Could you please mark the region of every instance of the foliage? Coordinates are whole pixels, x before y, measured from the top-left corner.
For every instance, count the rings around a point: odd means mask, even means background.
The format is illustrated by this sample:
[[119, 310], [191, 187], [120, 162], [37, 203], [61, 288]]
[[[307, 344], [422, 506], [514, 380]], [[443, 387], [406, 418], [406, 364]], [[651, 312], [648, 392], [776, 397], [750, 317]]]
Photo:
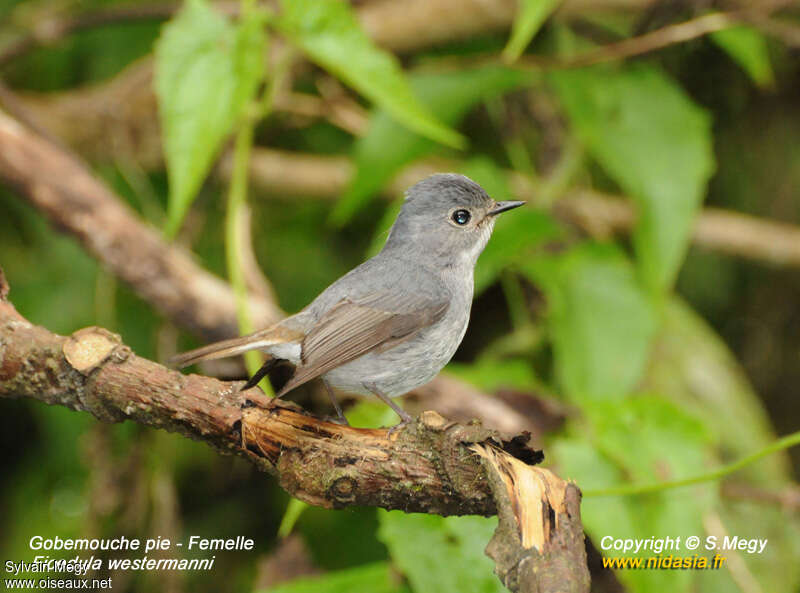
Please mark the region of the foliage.
[[622, 252], [613, 245], [585, 243], [558, 257], [541, 257], [531, 261], [523, 267], [537, 281], [548, 298], [549, 308], [548, 320], [554, 350], [556, 375], [566, 395], [581, 403], [605, 399], [618, 399], [628, 396], [640, 380], [647, 361], [657, 322], [657, 311], [652, 301], [636, 280], [633, 268]]
[[409, 87], [394, 56], [374, 46], [359, 26], [348, 4], [341, 0], [285, 0], [282, 4], [283, 12], [278, 26], [289, 40], [298, 45], [309, 57], [384, 108], [394, 118], [411, 129], [434, 140], [457, 147], [463, 145], [463, 138], [437, 121], [420, 103]]
[[[356, 173], [350, 186], [333, 211], [333, 221], [342, 224], [352, 217], [369, 199], [405, 165], [433, 151], [436, 146], [433, 142], [401, 127], [384, 111], [379, 111], [371, 117], [368, 133], [356, 142], [355, 149]], [[501, 93], [530, 83], [532, 77], [524, 72], [502, 67], [482, 67], [451, 72], [410, 74], [410, 83], [420, 98], [430, 110], [445, 122], [456, 123], [468, 109], [480, 101]]]
[[578, 134], [588, 150], [620, 187], [637, 201], [639, 218], [633, 237], [638, 262], [645, 285], [655, 290], [663, 290], [671, 285], [687, 248], [690, 229], [712, 170], [711, 138], [708, 118], [668, 77], [652, 67], [637, 65], [617, 69], [595, 68], [554, 73], [551, 79]]
[[766, 40], [757, 30], [746, 26], [720, 30], [711, 35], [711, 39], [725, 51], [742, 67], [757, 85], [764, 87], [771, 87], [775, 82]]
[[532, 39], [547, 19], [560, 4], [560, 0], [524, 0], [520, 5], [520, 13], [514, 21], [510, 38], [503, 52], [503, 58], [510, 62], [518, 59]]
[[493, 533], [497, 520], [478, 517], [441, 517], [433, 515], [416, 514], [410, 515], [397, 511], [381, 511], [379, 536], [387, 546], [393, 559], [406, 576], [414, 591], [418, 593], [459, 593], [466, 590], [484, 593], [502, 593], [505, 589], [492, 573], [492, 561], [484, 554], [483, 549]]
[[[165, 28], [156, 49], [156, 89], [158, 93], [164, 137], [165, 152], [170, 180], [169, 218], [166, 233], [171, 236], [176, 233], [185, 214], [206, 176], [221, 145], [244, 112], [255, 92], [262, 75], [263, 29], [256, 19], [248, 19], [234, 26], [202, 1], [191, 0]], [[214, 95], [204, 91], [209, 88], [215, 89]]]
[[[737, 26], [645, 56], [582, 68], [557, 67], [603, 38], [634, 37], [641, 15], [613, 16], [588, 6], [580, 20], [558, 11], [558, 0], [524, 0], [510, 34], [491, 32], [398, 56], [372, 41], [353, 5], [342, 0], [284, 0], [274, 12], [246, 0], [237, 19], [204, 0], [189, 0], [160, 30], [140, 25], [102, 26], [21, 58], [7, 70], [10, 86], [61, 91], [85, 83], [103, 84], [133, 60], [153, 52], [166, 175], [115, 153], [96, 165], [98, 172], [155, 226], [167, 211], [165, 235], [181, 237], [210, 269], [244, 281], [237, 258], [222, 257], [238, 240], [236, 224], [223, 225], [225, 189], [211, 170], [236, 132], [238, 171], [246, 171], [250, 144], [348, 159], [354, 173], [335, 202], [251, 190], [255, 251], [284, 308], [296, 311], [332, 280], [380, 248], [402, 201], [382, 202], [398, 175], [422, 161], [469, 175], [497, 199], [528, 199], [528, 206], [500, 218], [475, 271], [476, 297], [469, 334], [447, 372], [486, 391], [556, 400], [530, 404], [568, 410], [565, 425], [542, 436], [548, 464], [588, 492], [629, 483], [649, 483], [695, 476], [764, 447], [781, 431], [797, 427], [796, 387], [797, 316], [792, 307], [798, 279], [790, 273], [690, 249], [691, 234], [704, 202], [761, 216], [797, 216], [797, 159], [796, 58], [753, 26]], [[476, 517], [452, 518], [358, 509], [330, 512], [293, 505], [283, 528], [294, 527], [308, 548], [308, 561], [324, 574], [262, 586], [260, 566], [274, 551], [287, 499], [271, 479], [183, 439], [129, 426], [106, 429], [65, 410], [4, 401], [0, 422], [3, 476], [0, 556], [26, 559], [28, 536], [133, 533], [255, 537], [258, 555], [218, 555], [219, 570], [207, 577], [185, 576], [186, 591], [355, 592], [503, 591], [483, 551], [496, 521]], [[624, 538], [703, 535], [714, 520], [731, 534], [770, 539], [766, 554], [741, 557], [732, 571], [620, 571], [615, 575], [627, 591], [731, 591], [744, 578], [761, 591], [792, 592], [800, 581], [798, 518], [758, 502], [729, 499], [718, 481], [638, 496], [586, 496], [582, 519], [595, 548], [606, 534]], [[15, 304], [29, 318], [63, 334], [94, 323], [118, 332], [140, 355], [155, 358], [190, 343], [85, 254], [2, 187], [0, 194], [0, 252]], [[586, 193], [612, 195], [636, 214], [628, 242], [595, 219], [578, 224], [564, 213], [570, 200]], [[736, 474], [736, 482], [758, 491], [778, 492], [793, 482], [787, 457], [773, 456]], [[347, 410], [354, 426], [379, 426], [393, 421], [393, 413], [376, 402], [360, 402]], [[279, 92], [294, 92], [322, 108], [320, 114], [282, 112], [271, 103]], [[53, 11], [44, 1], [0, 9], [10, 24]], [[341, 131], [331, 114], [342, 103], [365, 122], [362, 134]], [[166, 576], [140, 575], [125, 585], [130, 591], [166, 589]], [[526, 65], [526, 54], [556, 64], [546, 70]], [[263, 59], [275, 47], [288, 49], [284, 62]], [[332, 75], [347, 87], [325, 91]]]
[[297, 579], [288, 584], [269, 589], [269, 593], [349, 593], [354, 590], [363, 590], [375, 593], [399, 593], [407, 589], [399, 584], [392, 574], [391, 569], [388, 563], [382, 562], [334, 572], [322, 577]]

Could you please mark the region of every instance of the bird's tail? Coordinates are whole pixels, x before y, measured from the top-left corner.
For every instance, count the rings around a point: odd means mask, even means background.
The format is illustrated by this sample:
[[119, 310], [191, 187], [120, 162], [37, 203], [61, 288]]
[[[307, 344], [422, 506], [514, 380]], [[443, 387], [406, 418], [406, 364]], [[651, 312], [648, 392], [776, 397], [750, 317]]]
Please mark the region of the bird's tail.
[[212, 360], [239, 355], [251, 350], [262, 349], [275, 345], [300, 341], [305, 335], [301, 332], [284, 327], [279, 324], [241, 337], [220, 341], [192, 350], [175, 355], [168, 361], [170, 365], [182, 368], [203, 360]]

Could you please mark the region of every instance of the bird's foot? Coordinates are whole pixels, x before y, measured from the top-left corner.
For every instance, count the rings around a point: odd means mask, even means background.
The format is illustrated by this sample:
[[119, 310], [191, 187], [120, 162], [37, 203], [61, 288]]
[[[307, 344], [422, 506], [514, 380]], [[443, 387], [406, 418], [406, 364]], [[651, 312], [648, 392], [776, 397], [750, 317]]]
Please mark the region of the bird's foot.
[[408, 424], [413, 422], [413, 418], [393, 401], [379, 390], [376, 385], [369, 383], [363, 383], [364, 387], [375, 395], [392, 409], [401, 419], [400, 423], [390, 428], [386, 436], [391, 436], [397, 431], [402, 429]]
[[343, 426], [350, 426], [350, 424], [345, 416], [341, 415], [342, 416], [325, 416], [323, 419], [324, 421]]
[[388, 428], [387, 433], [387, 437], [390, 437], [396, 433], [396, 432], [404, 430], [406, 426], [413, 422], [413, 418], [412, 418], [406, 414], [406, 417], [402, 419], [399, 423], [393, 426]]

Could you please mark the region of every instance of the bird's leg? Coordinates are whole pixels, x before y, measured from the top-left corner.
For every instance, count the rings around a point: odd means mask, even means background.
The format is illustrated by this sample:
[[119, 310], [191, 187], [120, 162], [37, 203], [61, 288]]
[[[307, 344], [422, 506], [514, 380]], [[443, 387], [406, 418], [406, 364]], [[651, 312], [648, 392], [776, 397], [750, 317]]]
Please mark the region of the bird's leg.
[[364, 383], [364, 387], [379, 398], [382, 401], [388, 405], [401, 419], [400, 423], [390, 428], [390, 434], [410, 423], [413, 422], [413, 418], [386, 395], [380, 392], [374, 384]]
[[337, 415], [335, 422], [349, 427], [349, 423], [343, 413], [341, 407], [331, 386], [323, 379], [322, 381], [327, 391], [328, 395], [335, 410]]
[[264, 364], [259, 369], [245, 384], [240, 391], [245, 391], [257, 385], [269, 372], [275, 365], [278, 359], [271, 358], [264, 362]]

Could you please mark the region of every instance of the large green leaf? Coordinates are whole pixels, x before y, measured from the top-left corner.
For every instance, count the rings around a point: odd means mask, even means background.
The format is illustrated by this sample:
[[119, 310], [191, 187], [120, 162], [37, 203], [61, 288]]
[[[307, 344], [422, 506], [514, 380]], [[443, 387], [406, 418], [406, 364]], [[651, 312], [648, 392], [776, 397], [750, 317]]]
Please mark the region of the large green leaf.
[[538, 283], [547, 296], [548, 308], [548, 322], [553, 341], [557, 378], [568, 396], [579, 401], [624, 397], [636, 386], [645, 368], [657, 323], [657, 313], [651, 299], [637, 281], [633, 268], [624, 254], [612, 245], [586, 243], [558, 256], [533, 260], [522, 265], [533, 281]]
[[[356, 174], [348, 190], [336, 206], [332, 215], [333, 221], [338, 224], [345, 223], [394, 175], [405, 165], [433, 150], [437, 146], [433, 142], [401, 126], [385, 110], [379, 110], [372, 117], [367, 135], [357, 141], [355, 149]], [[439, 73], [418, 73], [410, 76], [412, 88], [429, 110], [446, 123], [454, 124], [474, 105], [480, 101], [532, 82], [533, 78], [530, 74], [515, 69], [500, 67], [483, 67], [470, 70], [457, 70]]]
[[463, 137], [436, 119], [416, 97], [404, 77], [401, 66], [393, 55], [375, 46], [361, 28], [349, 4], [341, 0], [284, 0], [281, 5], [283, 10], [279, 25], [283, 33], [315, 62], [338, 77], [383, 108], [402, 124], [422, 135], [450, 146], [459, 147], [464, 145]]
[[[740, 365], [723, 341], [706, 322], [681, 299], [674, 297], [667, 301], [663, 309], [663, 323], [655, 342], [659, 355], [648, 369], [644, 382], [645, 387], [664, 393], [669, 393], [674, 400], [701, 417], [706, 418], [706, 422], [722, 445], [726, 456], [735, 458], [749, 454], [763, 447], [775, 438], [767, 413]], [[742, 474], [766, 483], [780, 483], [790, 469], [784, 456], [774, 455], [747, 469]], [[730, 426], [737, 426], [732, 433]]]
[[705, 112], [693, 103], [672, 80], [655, 68], [643, 64], [617, 69], [600, 67], [552, 72], [551, 80], [577, 133], [592, 155], [623, 190], [637, 201], [639, 218], [634, 234], [634, 244], [639, 268], [648, 287], [652, 289], [664, 289], [672, 284], [686, 250], [694, 215], [700, 206], [707, 181], [713, 169], [712, 142], [709, 119]]
[[415, 593], [508, 593], [493, 572], [494, 564], [484, 553], [484, 549], [493, 535], [497, 522], [496, 518], [468, 517], [444, 517], [422, 514], [408, 514], [398, 511], [379, 511], [380, 528], [379, 536], [389, 549], [391, 558], [407, 577]]
[[[711, 451], [708, 433], [700, 422], [669, 402], [659, 397], [648, 396], [587, 407], [589, 425], [574, 426], [575, 437], [560, 440], [550, 449], [560, 468], [563, 476], [575, 479], [582, 490], [588, 491], [621, 484], [628, 480], [638, 483], [649, 483], [700, 474], [707, 469]], [[716, 501], [716, 485], [704, 485], [632, 497], [584, 497], [581, 511], [583, 523], [595, 546], [600, 548], [604, 537], [646, 539], [650, 538], [704, 536], [703, 518]], [[652, 591], [686, 591], [691, 581], [693, 572], [684, 570], [628, 570], [618, 572], [617, 577], [634, 593], [644, 593]], [[691, 557], [694, 553], [683, 548], [664, 551], [659, 554]], [[606, 556], [635, 556], [632, 552], [605, 550]], [[659, 555], [654, 550], [644, 550], [637, 555], [643, 557]], [[593, 443], [586, 440], [586, 433], [596, 435]]]
[[555, 10], [562, 0], [519, 0], [519, 11], [514, 20], [511, 36], [503, 52], [503, 59], [510, 61], [514, 61], [520, 56], [545, 21]]
[[371, 564], [329, 573], [320, 577], [302, 578], [262, 591], [262, 593], [351, 593], [360, 591], [372, 593], [399, 593], [407, 590], [392, 573], [390, 566], [384, 562]]
[[256, 90], [263, 72], [264, 33], [260, 21], [254, 17], [244, 19], [236, 27], [201, 0], [190, 0], [172, 21], [165, 26], [156, 47], [155, 83], [164, 138], [164, 149], [170, 185], [167, 234], [174, 235], [211, 166], [222, 143], [240, 117]]
[[[654, 359], [643, 382], [646, 388], [669, 395], [670, 402], [655, 397], [637, 397], [625, 402], [588, 405], [583, 408], [589, 423], [577, 426], [570, 437], [559, 441], [551, 450], [565, 477], [574, 478], [585, 492], [630, 482], [650, 483], [700, 475], [723, 463], [761, 449], [774, 438], [759, 400], [730, 352], [706, 324], [680, 300], [672, 299], [665, 303], [662, 328], [656, 342], [659, 356]], [[768, 538], [768, 545], [762, 554], [738, 554], [737, 580], [745, 572], [759, 590], [789, 593], [796, 590], [800, 569], [793, 560], [800, 554], [800, 531], [797, 520], [756, 500], [739, 501], [716, 497], [719, 482], [702, 486], [668, 490], [654, 494], [634, 496], [584, 497], [581, 514], [587, 531], [598, 547], [604, 536], [644, 538], [663, 535], [704, 536], [708, 531], [702, 519], [712, 517], [730, 536]], [[710, 593], [725, 593], [738, 588], [727, 567], [715, 571], [619, 571], [618, 578], [634, 592], [698, 590]], [[778, 491], [793, 483], [786, 455], [770, 456], [728, 478], [733, 482]], [[685, 548], [676, 555], [692, 555]], [[604, 552], [609, 556], [621, 555], [613, 551]]]
[[[644, 383], [646, 388], [669, 394], [671, 399], [704, 420], [719, 446], [721, 459], [736, 459], [761, 449], [776, 438], [760, 398], [753, 390], [743, 370], [725, 344], [705, 322], [681, 300], [674, 298], [668, 301], [664, 310], [664, 322], [655, 345], [659, 355], [649, 367]], [[793, 560], [800, 556], [800, 519], [755, 500], [732, 500], [725, 497], [717, 510], [721, 521], [729, 533], [769, 539], [769, 543], [762, 554], [742, 555], [746, 570], [753, 575], [763, 591], [787, 592], [796, 591], [800, 578], [800, 566]], [[778, 454], [763, 459], [731, 476], [730, 481], [772, 491], [790, 488], [793, 481], [788, 455]], [[726, 593], [736, 587], [727, 571], [710, 571], [714, 574], [698, 573], [698, 590], [710, 593]]]
[[751, 27], [741, 26], [718, 31], [711, 34], [711, 39], [733, 59], [737, 62], [756, 84], [762, 87], [770, 87], [774, 85], [775, 79], [769, 56], [766, 40], [760, 32]]

